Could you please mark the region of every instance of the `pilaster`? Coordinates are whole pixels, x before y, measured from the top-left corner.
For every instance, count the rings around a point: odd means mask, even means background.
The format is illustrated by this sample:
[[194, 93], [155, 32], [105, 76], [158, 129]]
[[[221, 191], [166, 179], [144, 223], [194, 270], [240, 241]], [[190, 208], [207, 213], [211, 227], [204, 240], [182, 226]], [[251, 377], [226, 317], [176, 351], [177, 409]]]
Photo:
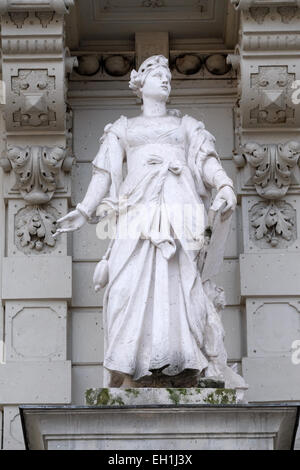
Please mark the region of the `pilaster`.
[[5, 105], [3, 115], [5, 120], [4, 141], [5, 146], [0, 162], [2, 169], [5, 235], [6, 239], [2, 264], [2, 300], [4, 312], [0, 327], [3, 331], [4, 346], [3, 361], [0, 365], [0, 403], [4, 408], [4, 448], [22, 448], [22, 442], [18, 442], [20, 424], [17, 405], [29, 403], [52, 404], [71, 403], [71, 364], [67, 355], [67, 322], [68, 302], [72, 296], [71, 257], [68, 256], [66, 235], [57, 240], [53, 238], [57, 219], [66, 214], [70, 200], [70, 173], [73, 161], [72, 146], [72, 114], [67, 103], [67, 78], [76, 62], [65, 46], [65, 31], [64, 16], [73, 4], [73, 0], [42, 0], [38, 2], [19, 0], [0, 0], [2, 52], [2, 76], [5, 93]]
[[300, 294], [299, 290], [300, 254], [299, 214], [300, 210], [300, 141], [299, 137], [300, 123], [300, 108], [297, 100], [300, 74], [299, 48], [300, 40], [299, 26], [300, 2], [296, 1], [232, 0], [235, 7], [241, 11], [240, 38], [235, 54], [228, 58], [239, 75], [238, 98], [236, 109], [236, 136], [234, 160], [238, 169], [237, 189], [243, 217], [243, 253], [240, 258], [241, 296], [245, 304], [247, 327], [247, 356], [243, 361], [243, 374], [250, 387], [248, 400], [256, 401], [299, 400], [300, 383], [298, 366], [292, 362], [293, 342], [300, 337]]

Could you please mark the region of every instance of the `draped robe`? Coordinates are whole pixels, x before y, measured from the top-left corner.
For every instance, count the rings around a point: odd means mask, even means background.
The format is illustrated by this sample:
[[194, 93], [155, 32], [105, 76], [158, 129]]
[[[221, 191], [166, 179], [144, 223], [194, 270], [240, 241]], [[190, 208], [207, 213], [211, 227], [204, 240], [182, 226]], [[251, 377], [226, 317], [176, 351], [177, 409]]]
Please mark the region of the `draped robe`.
[[[168, 124], [161, 127], [145, 120], [139, 122], [122, 117], [114, 123], [106, 126], [99, 151], [93, 162], [94, 172], [109, 172], [111, 185], [109, 193], [98, 209], [99, 214], [113, 214], [117, 216], [116, 234], [110, 249], [108, 264], [109, 280], [105, 290], [103, 311], [105, 344], [104, 366], [110, 377], [116, 374], [127, 374], [137, 381], [151, 375], [151, 371], [159, 369], [167, 376], [175, 376], [187, 370], [194, 370], [205, 376], [217, 375], [226, 379], [226, 385], [243, 385], [243, 379], [227, 366], [227, 357], [224, 345], [224, 332], [215, 301], [216, 290], [210, 281], [203, 284], [199, 264], [204, 248], [204, 233], [212, 189], [233, 184], [222, 168], [215, 147], [214, 138], [204, 127], [202, 123], [188, 116], [171, 119]], [[205, 163], [212, 157], [215, 161], [215, 174], [205, 173]], [[123, 162], [127, 162], [127, 172], [124, 176]], [[185, 211], [190, 211], [187, 222]]]

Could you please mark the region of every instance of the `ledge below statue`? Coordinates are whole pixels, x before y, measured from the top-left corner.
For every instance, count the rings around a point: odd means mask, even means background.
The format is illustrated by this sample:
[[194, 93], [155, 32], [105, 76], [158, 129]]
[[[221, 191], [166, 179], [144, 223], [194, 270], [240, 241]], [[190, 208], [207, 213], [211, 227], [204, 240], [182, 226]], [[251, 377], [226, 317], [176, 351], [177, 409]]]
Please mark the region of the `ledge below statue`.
[[86, 404], [90, 406], [112, 406], [116, 405], [121, 406], [174, 405], [198, 405], [202, 404], [221, 405], [235, 404], [239, 402], [236, 390], [221, 388], [93, 388], [86, 391]]
[[24, 406], [20, 407], [23, 430], [27, 450], [134, 450], [201, 450], [287, 450], [293, 448], [298, 424], [299, 403], [288, 404], [253, 405], [245, 404], [217, 405], [206, 404], [198, 405], [193, 404], [132, 406]]

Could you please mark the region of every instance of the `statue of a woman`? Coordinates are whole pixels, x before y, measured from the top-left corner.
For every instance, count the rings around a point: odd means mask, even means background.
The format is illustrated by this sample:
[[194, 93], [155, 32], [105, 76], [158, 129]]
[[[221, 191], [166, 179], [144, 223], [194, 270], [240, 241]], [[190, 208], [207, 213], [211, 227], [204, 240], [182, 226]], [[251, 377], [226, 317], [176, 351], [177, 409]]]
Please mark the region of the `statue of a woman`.
[[[93, 175], [85, 197], [75, 210], [59, 220], [57, 233], [78, 230], [96, 214], [117, 214], [116, 232], [106, 257], [96, 268], [94, 280], [97, 287], [106, 285], [103, 312], [104, 321], [106, 385], [113, 386], [131, 385], [140, 386], [166, 385], [171, 386], [194, 386], [200, 376], [224, 379], [227, 387], [243, 387], [245, 383], [242, 378], [228, 366], [223, 340], [224, 334], [218, 310], [219, 305], [216, 293], [220, 292], [210, 280], [202, 281], [201, 272], [205, 250], [205, 229], [212, 188], [217, 191], [213, 206], [220, 207], [223, 202], [222, 221], [229, 217], [237, 206], [232, 182], [222, 168], [214, 144], [215, 140], [202, 123], [187, 115], [181, 117], [167, 110], [166, 105], [170, 92], [171, 75], [166, 58], [158, 54], [144, 61], [137, 72], [132, 72], [129, 86], [143, 101], [142, 114], [134, 118], [121, 117], [115, 122], [106, 126], [99, 151], [93, 162]], [[126, 218], [131, 235], [120, 234]], [[126, 175], [123, 170], [124, 161], [127, 165]]]

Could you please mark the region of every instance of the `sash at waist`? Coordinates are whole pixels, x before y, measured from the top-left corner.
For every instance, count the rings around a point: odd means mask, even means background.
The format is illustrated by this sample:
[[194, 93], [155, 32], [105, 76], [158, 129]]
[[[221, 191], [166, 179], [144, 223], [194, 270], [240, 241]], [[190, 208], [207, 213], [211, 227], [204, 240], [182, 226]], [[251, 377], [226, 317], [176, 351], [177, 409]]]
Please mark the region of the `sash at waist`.
[[127, 151], [127, 162], [129, 171], [137, 166], [143, 165], [148, 162], [150, 157], [157, 157], [163, 161], [167, 161], [172, 162], [175, 160], [181, 161], [183, 165], [186, 164], [186, 159], [185, 150], [183, 146], [167, 144], [163, 144], [145, 144], [134, 147], [129, 148]]

